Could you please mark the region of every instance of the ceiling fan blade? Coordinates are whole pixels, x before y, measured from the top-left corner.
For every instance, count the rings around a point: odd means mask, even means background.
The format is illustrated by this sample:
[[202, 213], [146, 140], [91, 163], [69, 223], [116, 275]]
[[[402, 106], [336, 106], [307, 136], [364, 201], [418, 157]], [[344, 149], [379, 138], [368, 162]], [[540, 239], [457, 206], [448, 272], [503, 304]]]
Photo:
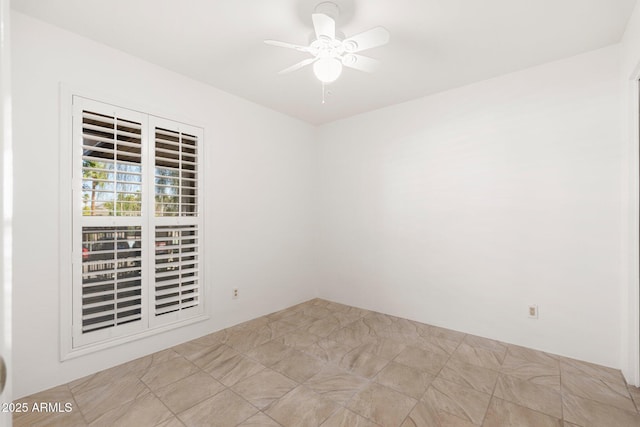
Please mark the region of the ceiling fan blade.
[[343, 45], [347, 52], [358, 52], [383, 45], [389, 42], [390, 36], [389, 31], [382, 27], [376, 27], [348, 38], [343, 41]]
[[278, 72], [278, 74], [283, 74], [295, 71], [301, 68], [314, 62], [318, 58], [309, 58], [307, 59], [302, 61]]
[[322, 13], [312, 13], [312, 19], [317, 39], [319, 39], [323, 36], [333, 39], [335, 38], [335, 23], [334, 19]]
[[342, 64], [347, 67], [352, 68], [357, 70], [371, 73], [377, 69], [380, 64], [378, 60], [360, 55], [354, 54], [345, 54], [342, 58]]
[[299, 45], [292, 44], [290, 43], [273, 40], [264, 40], [264, 43], [269, 45], [286, 48], [289, 48], [304, 52], [308, 52], [308, 47]]

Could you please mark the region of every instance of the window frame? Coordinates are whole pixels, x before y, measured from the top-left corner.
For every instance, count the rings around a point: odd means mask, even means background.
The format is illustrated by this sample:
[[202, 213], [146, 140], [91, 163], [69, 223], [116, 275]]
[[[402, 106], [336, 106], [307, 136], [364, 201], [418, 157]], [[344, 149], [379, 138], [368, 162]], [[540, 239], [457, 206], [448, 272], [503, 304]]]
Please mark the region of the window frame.
[[[75, 89], [61, 82], [60, 86], [59, 178], [60, 198], [59, 221], [59, 273], [60, 361], [77, 357], [209, 319], [207, 298], [208, 292], [207, 288], [205, 262], [206, 246], [204, 217], [205, 205], [204, 194], [205, 172], [204, 162], [205, 156], [204, 127], [190, 124], [193, 120], [180, 120], [179, 115], [155, 110], [144, 105], [137, 105], [129, 100], [119, 99], [107, 94]], [[178, 315], [164, 321], [153, 321], [154, 281], [152, 276], [155, 268], [151, 249], [155, 241], [155, 211], [148, 212], [145, 226], [147, 235], [143, 236], [143, 263], [147, 265], [143, 270], [143, 283], [143, 318], [140, 327], [131, 327], [126, 333], [113, 336], [107, 332], [100, 341], [74, 342], [74, 336], [81, 325], [75, 325], [73, 310], [77, 310], [78, 303], [74, 294], [74, 283], [78, 283], [81, 267], [76, 268], [77, 263], [82, 261], [82, 253], [74, 253], [74, 247], [81, 247], [81, 226], [74, 223], [74, 218], [81, 210], [81, 199], [74, 192], [82, 182], [81, 170], [76, 171], [78, 154], [75, 140], [73, 119], [74, 109], [74, 98], [105, 105], [146, 116], [147, 125], [143, 125], [143, 157], [146, 159], [153, 155], [154, 149], [151, 136], [151, 123], [155, 120], [164, 123], [170, 123], [197, 135], [198, 156], [197, 196], [199, 215], [195, 217], [198, 230], [199, 305], [188, 314]], [[154, 183], [150, 178], [153, 174], [153, 159], [141, 161], [152, 166], [143, 172], [143, 196], [154, 198]], [[120, 217], [103, 217], [106, 223], [128, 222]], [[176, 224], [183, 223], [182, 217], [173, 217]], [[143, 210], [152, 203], [143, 202]]]

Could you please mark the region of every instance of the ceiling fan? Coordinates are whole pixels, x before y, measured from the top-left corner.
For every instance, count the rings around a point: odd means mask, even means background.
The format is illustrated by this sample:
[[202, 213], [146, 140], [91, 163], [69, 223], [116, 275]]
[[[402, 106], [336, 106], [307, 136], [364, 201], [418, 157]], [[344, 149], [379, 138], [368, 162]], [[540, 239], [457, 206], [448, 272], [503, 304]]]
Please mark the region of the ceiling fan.
[[344, 39], [337, 37], [335, 20], [339, 13], [339, 7], [333, 2], [324, 2], [317, 5], [312, 15], [312, 19], [315, 32], [315, 39], [307, 46], [298, 45], [274, 40], [265, 40], [265, 44], [281, 47], [295, 49], [313, 56], [280, 71], [279, 74], [283, 74], [298, 70], [313, 63], [313, 71], [317, 78], [324, 84], [332, 83], [340, 76], [343, 66], [365, 72], [373, 72], [379, 64], [377, 60], [357, 54], [359, 52], [388, 43], [390, 36], [388, 31], [384, 28], [379, 26], [350, 37]]

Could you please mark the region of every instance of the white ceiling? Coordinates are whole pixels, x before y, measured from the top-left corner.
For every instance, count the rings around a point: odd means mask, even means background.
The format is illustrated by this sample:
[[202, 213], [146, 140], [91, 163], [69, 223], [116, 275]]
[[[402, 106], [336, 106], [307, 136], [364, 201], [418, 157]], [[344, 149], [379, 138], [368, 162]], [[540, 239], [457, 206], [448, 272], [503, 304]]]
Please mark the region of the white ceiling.
[[314, 77], [310, 67], [285, 75], [277, 75], [278, 71], [307, 57], [305, 53], [265, 45], [262, 39], [273, 39], [307, 45], [313, 29], [310, 16], [318, 0], [11, 0], [15, 9], [255, 102], [314, 124], [320, 124], [591, 50], [618, 42], [637, 0], [334, 0], [342, 10], [337, 22], [338, 30], [349, 36], [376, 26], [385, 26], [391, 33], [390, 44], [363, 52], [382, 61], [381, 67], [372, 75], [346, 68], [339, 80], [327, 87], [330, 91], [326, 104], [321, 104], [321, 85]]

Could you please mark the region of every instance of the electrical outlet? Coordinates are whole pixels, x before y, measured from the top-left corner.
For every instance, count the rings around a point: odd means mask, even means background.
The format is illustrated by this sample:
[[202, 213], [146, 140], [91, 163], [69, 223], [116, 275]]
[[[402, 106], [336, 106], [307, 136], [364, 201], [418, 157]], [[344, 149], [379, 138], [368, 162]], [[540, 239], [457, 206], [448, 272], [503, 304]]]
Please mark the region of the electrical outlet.
[[528, 308], [528, 317], [530, 318], [537, 319], [538, 317], [538, 306], [534, 304], [535, 305], [529, 305]]
[[239, 290], [236, 288], [235, 287], [232, 291], [232, 299], [238, 299], [239, 297]]

